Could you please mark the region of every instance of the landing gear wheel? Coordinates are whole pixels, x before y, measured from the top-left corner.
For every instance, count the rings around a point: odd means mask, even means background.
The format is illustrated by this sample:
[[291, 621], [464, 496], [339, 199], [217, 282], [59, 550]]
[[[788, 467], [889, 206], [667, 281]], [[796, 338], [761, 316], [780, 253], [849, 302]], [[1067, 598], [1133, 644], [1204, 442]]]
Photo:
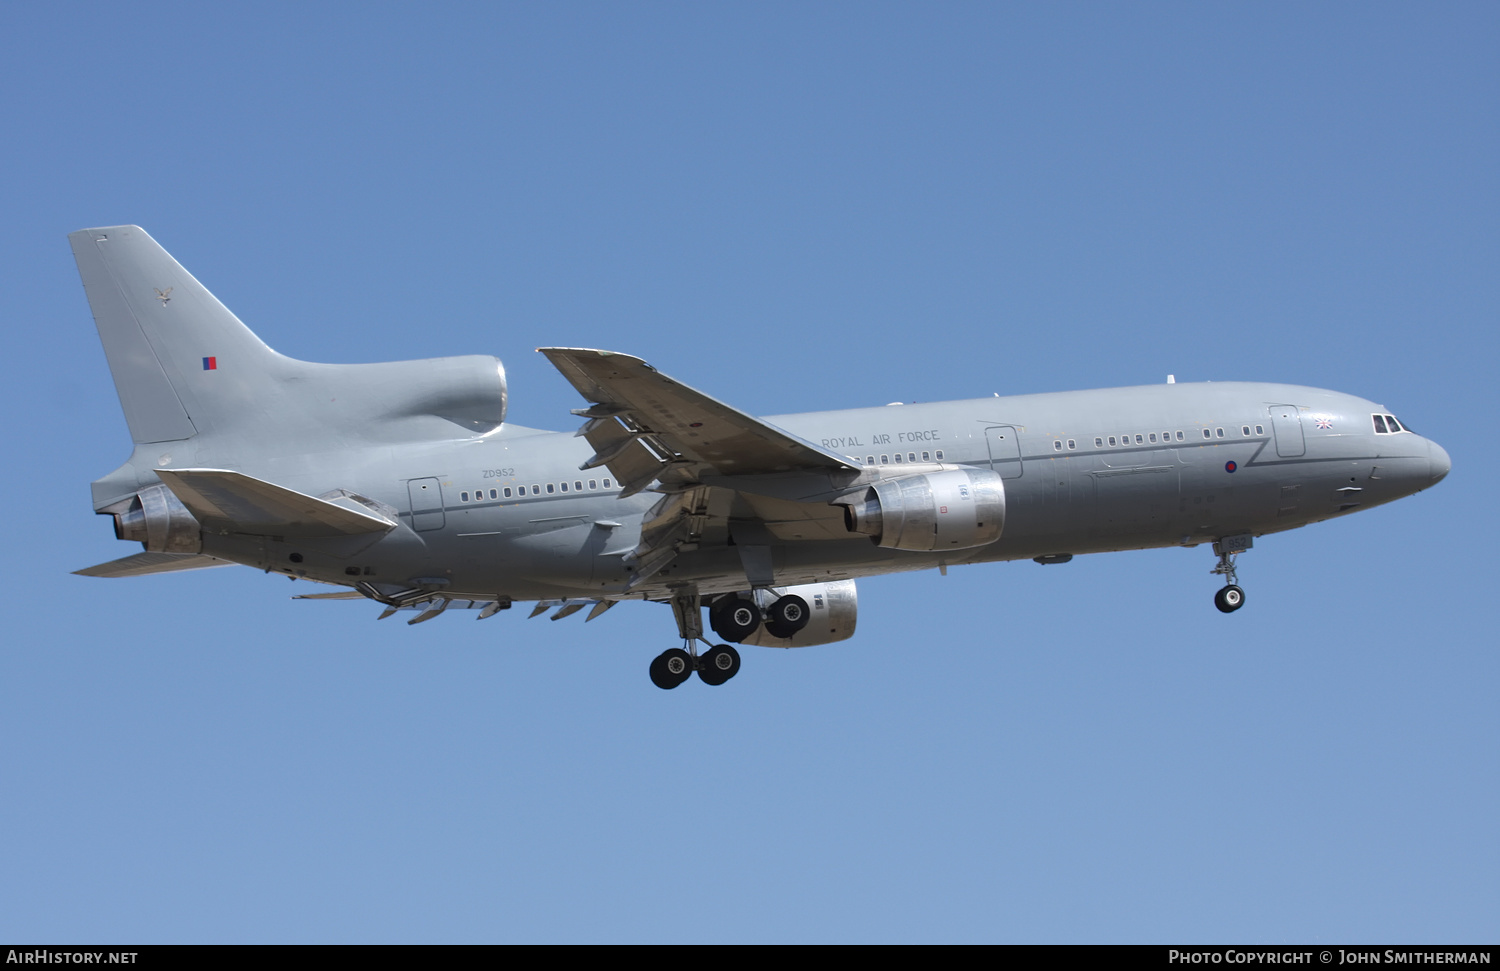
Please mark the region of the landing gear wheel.
[[1218, 610], [1225, 613], [1231, 613], [1237, 610], [1243, 605], [1245, 597], [1244, 592], [1239, 586], [1230, 583], [1215, 594], [1214, 603]]
[[714, 632], [727, 641], [737, 643], [752, 635], [759, 628], [761, 621], [759, 610], [751, 600], [729, 595], [716, 603], [710, 610], [710, 625]]
[[651, 680], [658, 687], [664, 689], [675, 688], [691, 676], [693, 669], [693, 658], [683, 649], [673, 648], [664, 652], [652, 661], [649, 670]]
[[811, 618], [807, 602], [797, 595], [786, 595], [773, 602], [767, 611], [766, 630], [773, 636], [779, 638], [789, 638], [805, 627]]
[[734, 677], [740, 667], [740, 656], [736, 649], [728, 645], [720, 645], [713, 648], [700, 658], [699, 678], [705, 683], [711, 685], [720, 685]]

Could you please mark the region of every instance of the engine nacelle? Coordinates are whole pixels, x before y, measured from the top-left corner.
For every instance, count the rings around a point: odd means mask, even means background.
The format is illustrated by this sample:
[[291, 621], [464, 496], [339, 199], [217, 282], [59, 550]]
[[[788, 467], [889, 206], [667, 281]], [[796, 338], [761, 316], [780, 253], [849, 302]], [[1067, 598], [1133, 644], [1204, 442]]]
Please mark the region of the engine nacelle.
[[1003, 479], [991, 470], [963, 468], [906, 476], [879, 482], [870, 487], [862, 497], [845, 504], [845, 522], [849, 531], [867, 535], [880, 547], [916, 551], [932, 551], [973, 548], [997, 541], [1003, 529], [1006, 507]]
[[113, 516], [117, 539], [141, 542], [148, 552], [197, 553], [202, 551], [201, 525], [183, 503], [163, 484], [142, 490], [133, 496], [104, 508], [99, 512]]
[[780, 638], [770, 635], [763, 624], [740, 643], [761, 646], [786, 648], [812, 646], [844, 640], [854, 636], [857, 618], [857, 593], [854, 579], [776, 588], [784, 595], [797, 595], [807, 602], [810, 615], [807, 625], [788, 638]]

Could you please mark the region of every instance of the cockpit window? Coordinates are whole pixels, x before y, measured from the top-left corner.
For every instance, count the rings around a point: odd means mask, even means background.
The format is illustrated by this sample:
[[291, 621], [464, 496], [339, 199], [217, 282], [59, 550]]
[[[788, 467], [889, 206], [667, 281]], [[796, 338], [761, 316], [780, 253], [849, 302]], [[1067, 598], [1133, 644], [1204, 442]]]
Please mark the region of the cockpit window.
[[1410, 429], [1405, 429], [1402, 425], [1398, 423], [1395, 417], [1391, 415], [1385, 415], [1390, 432], [1397, 432]]
[[1375, 430], [1377, 434], [1391, 434], [1403, 432], [1411, 433], [1411, 429], [1398, 422], [1394, 415], [1372, 415]]
[[1384, 416], [1380, 415], [1374, 415], [1373, 417], [1375, 432], [1378, 434], [1384, 434], [1388, 432], [1384, 420]]

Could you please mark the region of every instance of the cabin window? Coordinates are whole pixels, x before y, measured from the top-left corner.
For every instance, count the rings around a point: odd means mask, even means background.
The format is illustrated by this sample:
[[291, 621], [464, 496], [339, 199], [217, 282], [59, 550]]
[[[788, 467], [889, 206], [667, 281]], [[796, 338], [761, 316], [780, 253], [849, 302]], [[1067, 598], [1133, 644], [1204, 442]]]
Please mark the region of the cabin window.
[[1176, 440], [1180, 442], [1185, 440], [1184, 431], [1178, 430], [1175, 434]]
[[554, 484], [548, 483], [546, 486], [546, 491], [549, 495], [554, 493]]
[[1218, 427], [1216, 430], [1217, 437], [1221, 439], [1225, 437], [1225, 433], [1223, 427]]
[[460, 498], [461, 502], [469, 502], [469, 494], [466, 490], [460, 493]]
[[916, 462], [916, 452], [909, 452], [907, 457], [909, 462]]
[[1206, 439], [1210, 439], [1212, 436], [1211, 430], [1207, 428], [1203, 428], [1203, 437]]
[[1070, 451], [1076, 449], [1076, 441], [1070, 438], [1067, 442], [1067, 447]]
[[540, 486], [535, 484], [531, 486], [531, 492], [533, 496], [540, 495], [541, 490]]
[[943, 450], [936, 450], [935, 454], [937, 461], [943, 461], [944, 457], [944, 453]]
[[1156, 433], [1149, 433], [1148, 438], [1149, 442], [1153, 444], [1157, 442], [1157, 438]]
[[1108, 443], [1110, 447], [1116, 446], [1117, 442], [1116, 438], [1113, 436], [1108, 437]]
[[865, 460], [865, 464], [869, 465], [875, 463], [875, 457], [872, 455], [868, 455]]
[[1264, 433], [1262, 425], [1257, 424], [1255, 427], [1255, 435], [1263, 435]]
[[1250, 426], [1246, 425], [1242, 427], [1242, 436], [1249, 437], [1251, 433]]
[[888, 455], [882, 454], [880, 457], [880, 465], [889, 464], [889, 460]]
[[1144, 444], [1144, 440], [1143, 435], [1139, 434], [1134, 435], [1134, 440], [1137, 445]]
[[598, 487], [598, 483], [596, 479], [589, 479], [588, 482], [588, 488], [591, 490], [596, 490]]
[[1104, 446], [1103, 438], [1096, 437], [1095, 442], [1095, 447], [1100, 448]]
[[925, 450], [922, 454], [922, 461], [926, 462], [930, 461], [930, 452]]
[[509, 487], [505, 487], [503, 491], [504, 498], [512, 498], [512, 489]]
[[[569, 484], [565, 481], [562, 482], [560, 487], [562, 492], [569, 492]], [[549, 486], [549, 492], [551, 491]]]
[[607, 477], [602, 479], [602, 487], [605, 489], [611, 489], [611, 479]]
[[1063, 447], [1061, 440], [1054, 440], [1053, 445], [1055, 451], [1061, 451]]
[[895, 453], [895, 464], [900, 464], [902, 461], [902, 457], [901, 453]]
[[575, 485], [575, 491], [583, 491], [583, 485], [582, 481], [575, 480], [574, 487]]

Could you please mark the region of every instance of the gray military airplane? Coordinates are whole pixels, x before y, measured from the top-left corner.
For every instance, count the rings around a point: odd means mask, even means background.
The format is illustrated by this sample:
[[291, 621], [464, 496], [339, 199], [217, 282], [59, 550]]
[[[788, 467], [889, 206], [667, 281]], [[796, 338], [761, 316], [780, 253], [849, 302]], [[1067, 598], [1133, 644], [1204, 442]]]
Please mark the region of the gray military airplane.
[[[1259, 537], [1389, 502], [1436, 484], [1451, 469], [1447, 452], [1371, 401], [1322, 389], [1259, 383], [1173, 384], [754, 418], [659, 372], [639, 358], [598, 349], [540, 348], [586, 401], [575, 433], [547, 432], [506, 423], [507, 389], [502, 362], [488, 355], [348, 366], [301, 362], [270, 350], [141, 228], [121, 226], [77, 231], [69, 237], [135, 447], [127, 463], [93, 483], [94, 511], [112, 517], [117, 538], [141, 543], [146, 551], [76, 572], [114, 578], [236, 564], [344, 587], [308, 599], [369, 599], [422, 623], [452, 608], [475, 608], [481, 620], [524, 600], [556, 620], [589, 607], [589, 621], [624, 599], [670, 603], [682, 642], [650, 662], [651, 681], [670, 689], [692, 676], [721, 685], [740, 669], [739, 644], [794, 648], [840, 641], [855, 633], [857, 577], [999, 560], [1064, 563], [1077, 554], [1211, 543], [1224, 584], [1214, 602], [1226, 614], [1244, 605], [1235, 559]], [[704, 606], [712, 629], [725, 644], [704, 638]]]

